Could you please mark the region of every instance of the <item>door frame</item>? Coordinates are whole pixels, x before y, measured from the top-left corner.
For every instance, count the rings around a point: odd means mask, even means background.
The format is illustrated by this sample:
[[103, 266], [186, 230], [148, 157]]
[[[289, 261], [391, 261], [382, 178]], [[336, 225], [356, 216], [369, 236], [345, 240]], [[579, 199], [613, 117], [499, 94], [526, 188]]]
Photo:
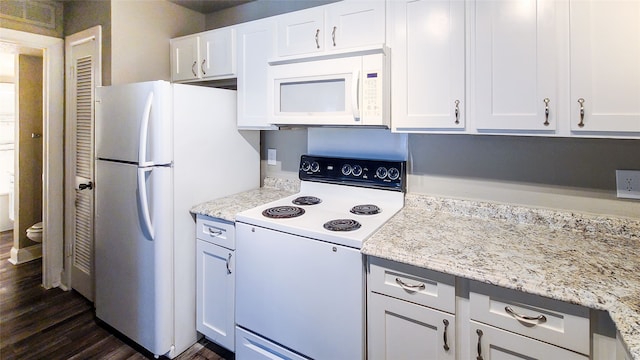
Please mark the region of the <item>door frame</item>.
[[3, 28], [0, 28], [0, 40], [7, 42], [43, 50], [43, 220], [43, 248], [42, 283], [45, 288], [64, 287], [62, 280], [64, 249], [63, 227], [64, 193], [64, 39]]

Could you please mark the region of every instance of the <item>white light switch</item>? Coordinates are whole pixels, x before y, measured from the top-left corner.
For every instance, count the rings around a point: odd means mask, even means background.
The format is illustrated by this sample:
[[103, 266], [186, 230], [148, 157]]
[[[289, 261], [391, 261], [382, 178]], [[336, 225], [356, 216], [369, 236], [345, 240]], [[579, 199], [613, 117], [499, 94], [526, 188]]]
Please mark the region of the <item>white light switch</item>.
[[268, 154], [267, 164], [270, 165], [276, 165], [276, 149], [268, 149]]

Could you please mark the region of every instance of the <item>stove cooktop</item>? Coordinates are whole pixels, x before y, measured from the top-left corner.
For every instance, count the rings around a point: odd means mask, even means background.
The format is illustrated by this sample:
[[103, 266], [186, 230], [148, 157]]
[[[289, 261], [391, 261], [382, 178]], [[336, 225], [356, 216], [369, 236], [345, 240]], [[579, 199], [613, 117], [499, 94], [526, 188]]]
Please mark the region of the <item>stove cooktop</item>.
[[300, 192], [290, 196], [237, 214], [236, 221], [310, 238], [361, 249], [362, 243], [404, 206], [404, 162], [377, 161], [336, 158], [313, 157], [304, 155], [301, 160], [300, 174], [301, 182]]

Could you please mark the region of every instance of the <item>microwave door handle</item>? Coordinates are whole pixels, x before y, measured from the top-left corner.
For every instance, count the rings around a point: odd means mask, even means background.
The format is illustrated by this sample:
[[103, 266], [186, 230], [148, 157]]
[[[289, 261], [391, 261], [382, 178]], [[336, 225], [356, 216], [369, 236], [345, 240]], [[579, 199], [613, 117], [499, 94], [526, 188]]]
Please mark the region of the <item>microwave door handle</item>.
[[360, 69], [356, 69], [353, 73], [352, 92], [352, 110], [354, 118], [356, 121], [360, 119], [359, 98], [360, 73]]

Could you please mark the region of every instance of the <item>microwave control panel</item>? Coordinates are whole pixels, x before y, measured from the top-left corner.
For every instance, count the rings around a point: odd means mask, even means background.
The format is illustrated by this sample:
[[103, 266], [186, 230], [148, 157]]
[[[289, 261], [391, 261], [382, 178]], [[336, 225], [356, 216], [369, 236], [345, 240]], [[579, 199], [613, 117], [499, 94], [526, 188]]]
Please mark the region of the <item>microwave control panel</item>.
[[381, 118], [382, 116], [383, 80], [381, 71], [367, 71], [364, 73], [363, 86], [363, 102], [361, 110], [363, 117], [367, 119], [376, 118]]

